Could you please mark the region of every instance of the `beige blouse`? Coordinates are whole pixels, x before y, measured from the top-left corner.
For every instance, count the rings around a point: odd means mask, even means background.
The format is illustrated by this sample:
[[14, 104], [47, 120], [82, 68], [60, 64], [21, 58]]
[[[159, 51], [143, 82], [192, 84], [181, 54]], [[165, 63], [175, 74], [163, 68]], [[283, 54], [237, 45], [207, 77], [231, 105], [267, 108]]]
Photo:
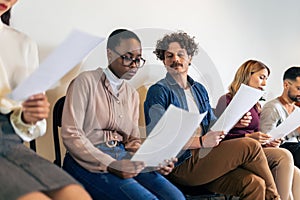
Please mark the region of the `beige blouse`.
[[102, 69], [100, 68], [95, 70], [83, 72], [71, 82], [67, 92], [63, 113], [62, 122], [62, 135], [63, 141], [67, 149], [75, 160], [83, 167], [92, 172], [102, 172], [107, 171], [107, 166], [115, 159], [96, 148], [95, 145], [111, 140], [116, 138], [124, 144], [126, 149], [130, 151], [135, 151], [140, 145], [140, 136], [138, 124], [139, 112], [139, 99], [137, 91], [125, 82], [120, 87], [117, 94], [114, 94], [111, 85]]

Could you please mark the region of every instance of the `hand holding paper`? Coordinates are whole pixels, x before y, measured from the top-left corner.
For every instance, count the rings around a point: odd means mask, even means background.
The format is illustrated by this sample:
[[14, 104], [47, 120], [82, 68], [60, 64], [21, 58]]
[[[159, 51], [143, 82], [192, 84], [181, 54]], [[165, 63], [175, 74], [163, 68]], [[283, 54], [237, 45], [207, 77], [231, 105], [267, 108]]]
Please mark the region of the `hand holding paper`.
[[227, 132], [231, 130], [235, 125], [243, 116], [246, 113], [256, 104], [263, 94], [264, 92], [260, 90], [251, 87], [244, 84], [242, 84], [234, 97], [216, 122], [211, 128], [211, 130], [216, 131], [223, 131]]
[[133, 161], [144, 161], [147, 166], [157, 166], [161, 163], [164, 163], [164, 159], [170, 159], [178, 154], [183, 147], [188, 141], [193, 134], [196, 129], [200, 124], [202, 120], [206, 113], [200, 114], [194, 113], [190, 113], [174, 106], [170, 105], [162, 117], [156, 125], [142, 145], [131, 159]]
[[272, 137], [272, 139], [276, 139], [284, 137], [296, 129], [300, 126], [300, 109], [297, 108], [289, 115], [287, 119], [282, 122], [279, 126], [272, 130], [267, 134], [270, 134]]
[[9, 94], [9, 98], [17, 101], [27, 99], [30, 95], [41, 93], [49, 89], [53, 85], [69, 71], [84, 59], [98, 44], [104, 40], [104, 38], [97, 37], [83, 32], [77, 31], [72, 31], [70, 35], [64, 40], [60, 46], [55, 49], [39, 67], [36, 71], [35, 71], [24, 81], [20, 84]]
[[176, 158], [170, 158], [172, 159], [165, 160], [165, 165], [162, 165], [157, 168], [157, 170], [160, 174], [167, 175], [170, 173], [171, 173], [175, 166], [175, 163], [179, 160]]

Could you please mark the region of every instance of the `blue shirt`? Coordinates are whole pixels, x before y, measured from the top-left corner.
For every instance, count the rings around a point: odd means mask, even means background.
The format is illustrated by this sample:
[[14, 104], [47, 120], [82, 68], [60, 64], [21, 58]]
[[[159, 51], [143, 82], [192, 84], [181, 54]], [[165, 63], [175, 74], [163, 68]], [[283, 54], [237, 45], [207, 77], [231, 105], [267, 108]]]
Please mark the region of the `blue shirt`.
[[[147, 93], [146, 99], [144, 103], [144, 109], [146, 125], [147, 134], [149, 134], [154, 127], [167, 109], [170, 104], [188, 111], [188, 107], [186, 98], [183, 87], [182, 89], [168, 72], [166, 77], [150, 87]], [[198, 107], [200, 113], [207, 112], [207, 114], [201, 122], [201, 126], [204, 134], [208, 131], [211, 124], [217, 120], [210, 105], [209, 100], [208, 94], [204, 86], [200, 83], [196, 82], [188, 75], [187, 80], [190, 85], [191, 91], [194, 98]], [[180, 153], [177, 164], [178, 165], [191, 156], [190, 149]]]

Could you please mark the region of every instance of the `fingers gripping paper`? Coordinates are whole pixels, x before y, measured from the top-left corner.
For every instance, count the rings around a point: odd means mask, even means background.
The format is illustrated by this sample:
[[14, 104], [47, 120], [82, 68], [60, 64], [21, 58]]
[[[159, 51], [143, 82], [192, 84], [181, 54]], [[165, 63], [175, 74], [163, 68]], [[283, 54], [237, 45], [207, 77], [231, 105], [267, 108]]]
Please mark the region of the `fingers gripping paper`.
[[300, 126], [300, 109], [298, 108], [296, 108], [287, 118], [287, 119], [282, 122], [279, 126], [274, 129], [273, 129], [267, 134], [270, 134], [272, 137], [272, 139], [275, 139], [284, 137], [293, 131]]
[[176, 107], [172, 105], [170, 105], [162, 117], [156, 125], [142, 145], [134, 155], [131, 160], [136, 161], [144, 161], [147, 166], [157, 166], [161, 163], [163, 164], [165, 159], [169, 159], [176, 156], [192, 136], [194, 132], [200, 124], [203, 118], [206, 114], [206, 112], [202, 114], [192, 113], [186, 111]]
[[44, 62], [40, 64], [39, 68], [35, 71], [26, 79], [20, 84], [9, 94], [9, 98], [19, 101], [19, 100], [23, 100], [34, 94], [38, 94], [47, 90], [52, 86], [69, 71], [79, 63], [101, 42], [106, 38], [97, 37], [77, 30], [73, 30], [69, 35], [45, 60]]
[[245, 114], [256, 104], [263, 95], [264, 92], [260, 90], [251, 87], [244, 84], [242, 84], [234, 97], [216, 122], [211, 128], [211, 130], [216, 131], [222, 131], [226, 132], [226, 133], [232, 129], [235, 125], [243, 116]]

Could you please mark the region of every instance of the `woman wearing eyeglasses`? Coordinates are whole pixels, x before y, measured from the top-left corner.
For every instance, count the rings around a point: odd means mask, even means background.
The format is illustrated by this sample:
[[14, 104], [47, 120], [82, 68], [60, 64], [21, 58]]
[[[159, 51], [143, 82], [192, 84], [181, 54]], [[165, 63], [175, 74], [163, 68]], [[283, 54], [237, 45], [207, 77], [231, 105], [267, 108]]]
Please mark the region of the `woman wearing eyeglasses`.
[[137, 91], [129, 85], [126, 81], [132, 78], [136, 73], [138, 69], [144, 65], [145, 61], [142, 57], [141, 43], [137, 35], [130, 31], [122, 29], [118, 29], [111, 33], [108, 39], [107, 48], [107, 56], [109, 64], [106, 69], [97, 68], [96, 70], [84, 72], [77, 77], [70, 85], [67, 92], [62, 119], [62, 138], [67, 150], [67, 153], [64, 160], [63, 168], [84, 185], [84, 186], [94, 199], [185, 199], [181, 192], [161, 175], [170, 173], [174, 166], [175, 160], [169, 160], [167, 166], [158, 168], [157, 171], [145, 171], [145, 166], [143, 162], [137, 161], [134, 162], [129, 160], [131, 155], [140, 147], [141, 143], [138, 124], [139, 112], [139, 97]]

